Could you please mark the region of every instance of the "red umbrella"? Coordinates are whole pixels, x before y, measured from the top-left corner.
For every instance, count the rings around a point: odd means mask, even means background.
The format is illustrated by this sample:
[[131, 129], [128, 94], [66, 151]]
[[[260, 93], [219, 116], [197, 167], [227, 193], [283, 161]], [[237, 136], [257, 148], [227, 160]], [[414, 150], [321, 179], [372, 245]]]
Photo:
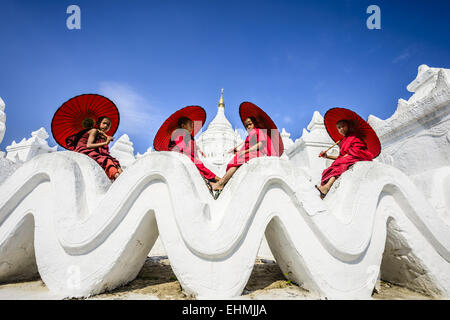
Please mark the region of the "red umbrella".
[[159, 129], [156, 135], [153, 143], [155, 150], [160, 151], [168, 151], [169, 144], [173, 131], [178, 128], [178, 122], [181, 117], [186, 117], [192, 120], [194, 124], [194, 128], [191, 136], [195, 136], [205, 123], [206, 117], [206, 112], [202, 107], [198, 106], [188, 106], [179, 110], [173, 114], [168, 118], [165, 121]]
[[239, 113], [243, 124], [246, 119], [250, 117], [254, 117], [257, 121], [258, 125], [257, 127], [263, 129], [267, 129], [270, 140], [271, 139], [275, 149], [276, 156], [281, 156], [284, 150], [284, 147], [282, 139], [277, 127], [270, 117], [260, 108], [254, 104], [250, 102], [244, 102], [240, 104]]
[[66, 142], [66, 138], [73, 135], [86, 128], [87, 120], [96, 123], [99, 117], [106, 116], [111, 120], [111, 128], [105, 133], [111, 137], [116, 131], [119, 125], [120, 117], [117, 107], [112, 101], [105, 97], [95, 94], [83, 94], [70, 99], [61, 106], [58, 109], [54, 115], [51, 124], [51, 128], [52, 134], [56, 142], [65, 149], [68, 149]]
[[324, 120], [325, 126], [330, 137], [335, 141], [341, 140], [343, 137], [338, 131], [336, 125], [340, 120], [345, 120], [349, 121], [350, 125], [349, 130], [352, 130], [357, 136], [365, 141], [370, 152], [373, 154], [374, 158], [380, 154], [381, 150], [381, 145], [379, 139], [377, 135], [371, 126], [356, 113], [348, 109], [342, 108], [332, 108], [325, 113]]

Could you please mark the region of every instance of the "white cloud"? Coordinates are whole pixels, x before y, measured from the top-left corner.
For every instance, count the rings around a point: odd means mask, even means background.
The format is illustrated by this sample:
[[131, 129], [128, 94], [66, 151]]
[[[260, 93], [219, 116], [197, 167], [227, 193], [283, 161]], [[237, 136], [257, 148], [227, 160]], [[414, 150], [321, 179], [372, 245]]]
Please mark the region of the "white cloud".
[[149, 130], [157, 132], [156, 131], [162, 123], [163, 120], [160, 112], [154, 107], [142, 96], [138, 93], [130, 86], [126, 84], [114, 82], [102, 82], [100, 85], [100, 93], [114, 102], [118, 108], [120, 113], [120, 131], [129, 134], [138, 134], [147, 133], [151, 135]]
[[413, 46], [410, 46], [402, 51], [401, 53], [392, 60], [392, 63], [396, 64], [397, 63], [407, 60], [417, 53], [417, 48]]
[[411, 54], [408, 52], [403, 52], [403, 53], [397, 56], [393, 61], [393, 63], [397, 63], [409, 58]]
[[289, 116], [284, 116], [283, 121], [288, 124], [291, 123], [292, 123], [293, 119]]

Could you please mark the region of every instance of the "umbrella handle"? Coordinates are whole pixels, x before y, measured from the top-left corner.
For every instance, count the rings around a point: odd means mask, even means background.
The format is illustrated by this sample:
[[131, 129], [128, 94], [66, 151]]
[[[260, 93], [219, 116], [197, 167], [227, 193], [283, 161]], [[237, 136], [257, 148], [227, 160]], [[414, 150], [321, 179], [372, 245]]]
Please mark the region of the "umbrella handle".
[[326, 150], [324, 153], [326, 153], [332, 148], [338, 144], [338, 143], [343, 139], [339, 140]]
[[236, 149], [241, 146], [244, 142], [245, 141], [242, 142], [237, 146], [232, 149]]
[[99, 133], [101, 133], [104, 137], [106, 140], [108, 136], [106, 135], [107, 134], [102, 131], [98, 129], [97, 129]]

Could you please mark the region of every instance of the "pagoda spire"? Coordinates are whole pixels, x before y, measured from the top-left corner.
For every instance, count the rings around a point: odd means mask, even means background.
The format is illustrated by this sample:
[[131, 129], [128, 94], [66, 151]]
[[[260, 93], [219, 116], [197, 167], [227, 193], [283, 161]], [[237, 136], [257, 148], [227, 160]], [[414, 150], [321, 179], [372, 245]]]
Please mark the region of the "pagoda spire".
[[221, 96], [220, 96], [218, 108], [225, 108], [225, 105], [223, 97], [223, 90], [224, 90], [222, 87], [221, 92]]

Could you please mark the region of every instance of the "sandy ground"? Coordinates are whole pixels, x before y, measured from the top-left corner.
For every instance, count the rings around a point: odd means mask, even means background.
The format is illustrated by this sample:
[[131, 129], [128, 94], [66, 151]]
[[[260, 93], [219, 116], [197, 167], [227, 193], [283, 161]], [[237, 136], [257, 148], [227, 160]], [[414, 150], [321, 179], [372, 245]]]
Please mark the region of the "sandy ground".
[[[138, 300], [142, 299], [149, 300], [188, 300], [196, 298], [184, 294], [171, 268], [167, 257], [161, 256], [159, 257], [149, 257], [135, 280], [115, 290], [88, 298], [88, 299], [129, 300]], [[319, 298], [306, 290], [286, 280], [277, 264], [271, 260], [257, 259], [251, 276], [242, 295], [235, 299], [251, 300], [275, 299], [290, 300], [310, 300]], [[32, 300], [46, 300], [63, 298], [52, 294], [49, 291], [41, 280], [0, 285], [0, 300], [19, 300], [23, 299]], [[404, 288], [382, 281], [377, 286], [379, 291], [374, 293], [372, 298], [378, 300], [428, 300], [433, 298]]]

